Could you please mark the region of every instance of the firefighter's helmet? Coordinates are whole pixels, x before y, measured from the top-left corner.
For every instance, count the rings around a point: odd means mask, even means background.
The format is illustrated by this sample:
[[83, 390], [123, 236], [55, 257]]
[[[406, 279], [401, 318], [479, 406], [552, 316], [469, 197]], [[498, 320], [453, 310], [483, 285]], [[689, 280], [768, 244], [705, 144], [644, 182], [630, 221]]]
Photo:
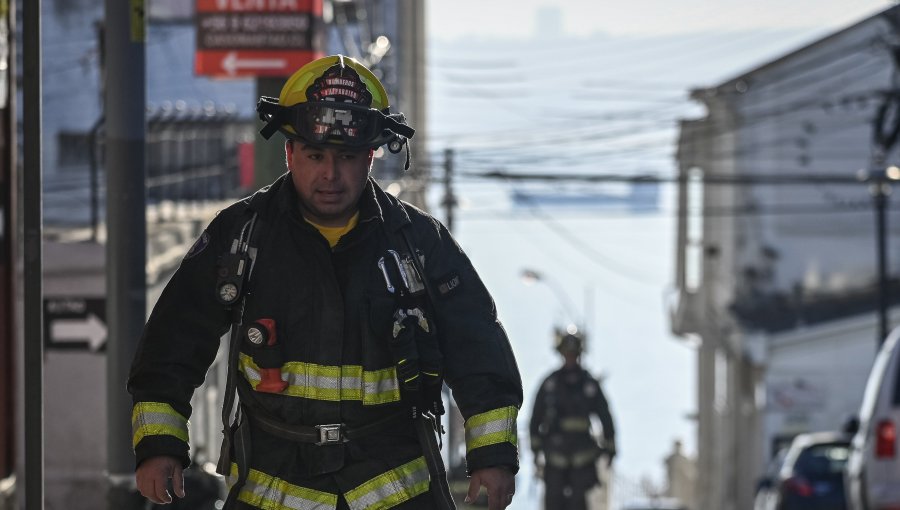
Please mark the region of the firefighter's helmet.
[[391, 152], [399, 152], [414, 133], [401, 113], [392, 114], [386, 91], [376, 76], [361, 63], [352, 58], [341, 55], [334, 55], [318, 59], [303, 66], [286, 81], [278, 98], [260, 97], [257, 107], [260, 119], [267, 123], [260, 132], [267, 140], [278, 130], [290, 139], [297, 139], [312, 145], [334, 144], [359, 148], [377, 148], [386, 143]]
[[580, 332], [562, 331], [557, 331], [555, 338], [555, 348], [559, 353], [564, 355], [568, 353], [577, 354], [584, 352], [585, 344], [585, 338]]

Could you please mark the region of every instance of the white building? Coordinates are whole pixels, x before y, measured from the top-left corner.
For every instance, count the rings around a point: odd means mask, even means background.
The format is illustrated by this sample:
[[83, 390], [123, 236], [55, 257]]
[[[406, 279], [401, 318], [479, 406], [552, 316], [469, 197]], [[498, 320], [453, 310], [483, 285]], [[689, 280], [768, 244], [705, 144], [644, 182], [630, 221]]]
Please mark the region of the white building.
[[[896, 150], [888, 151], [882, 162], [873, 161], [873, 130], [880, 108], [895, 95], [900, 73], [891, 52], [900, 46], [900, 8], [893, 7], [724, 83], [692, 92], [692, 98], [706, 105], [706, 117], [682, 122], [678, 151], [679, 185], [676, 278], [679, 300], [672, 310], [672, 331], [698, 341], [698, 510], [750, 509], [756, 480], [776, 445], [800, 432], [838, 428], [857, 409], [878, 340], [878, 308], [877, 233], [873, 201], [866, 183], [855, 181], [857, 171], [900, 163]], [[900, 267], [900, 218], [888, 213], [886, 277], [895, 303], [900, 295], [896, 274]], [[884, 121], [888, 134], [893, 126], [897, 104], [891, 103]]]

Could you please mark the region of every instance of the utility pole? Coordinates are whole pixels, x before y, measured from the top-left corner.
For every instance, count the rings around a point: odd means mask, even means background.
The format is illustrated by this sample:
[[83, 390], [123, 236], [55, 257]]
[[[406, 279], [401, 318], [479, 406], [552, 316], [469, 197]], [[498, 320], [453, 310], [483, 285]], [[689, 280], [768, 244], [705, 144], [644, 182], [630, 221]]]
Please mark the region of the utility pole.
[[425, 194], [430, 170], [426, 166], [428, 150], [426, 145], [427, 135], [427, 108], [425, 80], [427, 58], [425, 38], [425, 23], [426, 3], [418, 0], [398, 0], [397, 5], [398, 20], [397, 41], [393, 46], [400, 50], [399, 57], [400, 74], [399, 81], [401, 96], [398, 101], [398, 111], [405, 113], [410, 123], [416, 130], [416, 136], [410, 141], [411, 163], [409, 174], [410, 184], [404, 192], [404, 199], [416, 206], [425, 209]]
[[42, 194], [41, 127], [42, 94], [41, 71], [41, 0], [25, 1], [23, 8], [23, 146], [24, 153], [22, 214], [24, 242], [23, 296], [24, 314], [24, 372], [24, 493], [26, 510], [43, 510], [44, 505], [43, 410], [43, 313], [42, 262]]
[[457, 204], [457, 201], [453, 191], [452, 185], [454, 150], [447, 148], [444, 153], [445, 157], [444, 168], [444, 197], [442, 203], [445, 209], [445, 225], [452, 234], [454, 219], [454, 209]]
[[145, 5], [143, 0], [105, 0], [104, 38], [106, 51], [105, 118], [107, 197], [107, 231], [106, 262], [108, 335], [107, 352], [107, 467], [109, 479], [108, 506], [110, 510], [141, 509], [143, 501], [134, 490], [134, 460], [132, 454], [131, 421], [131, 399], [125, 390], [127, 375], [146, 317], [146, 174], [145, 151], [146, 124], [145, 43]]
[[[15, 313], [16, 293], [16, 268], [19, 261], [17, 256], [18, 236], [16, 225], [18, 220], [17, 201], [19, 180], [16, 174], [16, 113], [15, 104], [16, 90], [15, 49], [15, 7], [12, 0], [0, 2], [0, 25], [2, 31], [0, 44], [4, 45], [5, 55], [3, 62], [5, 69], [0, 76], [0, 82], [4, 82], [6, 91], [0, 98], [0, 187], [0, 215], [0, 303], [0, 416], [17, 417], [14, 404], [15, 385], [14, 375], [18, 370], [14, 362], [16, 327], [20, 322]], [[13, 419], [0, 420], [0, 477], [5, 478], [14, 472], [14, 434], [18, 421]]]
[[879, 348], [888, 335], [888, 312], [889, 290], [887, 273], [886, 212], [891, 187], [884, 177], [884, 173], [874, 170], [871, 174], [875, 177], [871, 180], [870, 189], [874, 201], [876, 221], [877, 256], [878, 292], [878, 340], [877, 344]]
[[887, 262], [887, 222], [886, 213], [888, 206], [888, 200], [891, 190], [890, 182], [900, 180], [900, 169], [895, 166], [885, 168], [885, 159], [900, 135], [900, 96], [893, 94], [885, 98], [874, 119], [873, 132], [874, 145], [871, 169], [867, 172], [861, 172], [860, 179], [869, 183], [876, 217], [876, 250], [878, 293], [878, 330], [877, 347], [880, 348], [889, 333], [889, 325], [888, 310], [890, 301]]

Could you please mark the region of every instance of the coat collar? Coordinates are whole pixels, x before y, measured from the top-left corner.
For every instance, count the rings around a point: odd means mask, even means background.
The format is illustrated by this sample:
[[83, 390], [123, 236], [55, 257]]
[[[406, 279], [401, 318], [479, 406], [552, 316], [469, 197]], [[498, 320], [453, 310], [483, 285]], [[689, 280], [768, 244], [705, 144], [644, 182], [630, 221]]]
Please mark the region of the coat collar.
[[[409, 215], [401, 201], [384, 191], [370, 175], [359, 201], [359, 224], [375, 221], [382, 222], [390, 231], [395, 231], [410, 223]], [[246, 199], [249, 208], [262, 214], [268, 203], [273, 202], [279, 213], [300, 219], [300, 214], [297, 205], [298, 198], [288, 171], [271, 184], [264, 187]]]

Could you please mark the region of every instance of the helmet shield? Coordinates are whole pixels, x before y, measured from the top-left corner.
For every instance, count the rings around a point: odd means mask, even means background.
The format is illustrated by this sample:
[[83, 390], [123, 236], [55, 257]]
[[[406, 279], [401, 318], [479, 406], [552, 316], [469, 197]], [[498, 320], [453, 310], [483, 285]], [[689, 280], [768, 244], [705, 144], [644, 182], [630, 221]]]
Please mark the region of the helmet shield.
[[369, 147], [377, 147], [398, 137], [411, 138], [415, 131], [405, 124], [401, 114], [387, 115], [377, 110], [360, 105], [331, 101], [313, 101], [300, 103], [287, 107], [278, 104], [274, 98], [262, 97], [256, 108], [262, 120], [266, 121], [267, 125], [261, 132], [266, 139], [278, 129], [289, 138], [301, 140], [312, 145], [335, 144], [358, 148]]
[[315, 143], [325, 143], [333, 141], [356, 147], [369, 146], [378, 135], [381, 114], [375, 110], [346, 103], [337, 103], [329, 101], [319, 101], [298, 104], [291, 108], [292, 112], [291, 124], [299, 138]]

